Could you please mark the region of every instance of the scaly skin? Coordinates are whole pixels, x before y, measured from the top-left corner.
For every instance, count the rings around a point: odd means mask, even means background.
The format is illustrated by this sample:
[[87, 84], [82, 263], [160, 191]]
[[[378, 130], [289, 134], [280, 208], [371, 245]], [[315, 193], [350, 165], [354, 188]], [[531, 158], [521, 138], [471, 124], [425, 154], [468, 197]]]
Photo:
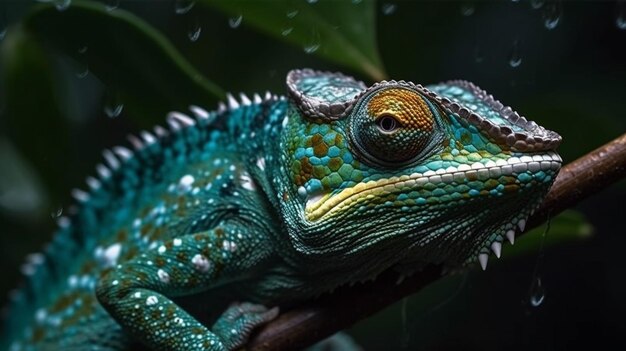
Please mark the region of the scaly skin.
[[130, 137], [133, 151], [120, 146], [104, 153], [108, 166], [98, 165], [99, 179], [88, 178], [89, 192], [74, 191], [78, 201], [68, 218], [61, 218], [59, 232], [44, 254], [31, 255], [25, 271], [32, 273], [25, 286], [14, 297], [2, 346], [15, 350], [134, 350], [139, 342], [153, 350], [231, 350], [245, 343], [252, 329], [276, 317], [276, 306], [293, 304], [347, 283], [370, 279], [389, 267], [408, 273], [429, 262], [456, 266], [479, 261], [484, 269], [490, 249], [499, 257], [503, 238], [514, 239], [515, 232], [546, 194], [562, 163], [555, 151], [561, 137], [525, 120], [468, 82], [459, 81], [424, 87], [404, 82], [381, 82], [370, 87], [340, 74], [301, 70], [290, 72], [287, 81], [290, 99], [270, 95], [237, 101], [229, 96], [229, 105], [210, 113], [192, 106], [195, 119], [176, 112], [168, 116], [169, 130], [157, 127], [154, 134], [143, 132], [140, 138]]

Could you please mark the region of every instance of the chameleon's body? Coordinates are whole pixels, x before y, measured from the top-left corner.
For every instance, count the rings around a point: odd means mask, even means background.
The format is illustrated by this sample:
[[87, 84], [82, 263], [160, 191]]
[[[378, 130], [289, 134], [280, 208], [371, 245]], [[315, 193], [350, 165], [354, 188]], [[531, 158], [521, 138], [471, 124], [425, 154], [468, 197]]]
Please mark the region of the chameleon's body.
[[[98, 166], [99, 179], [89, 178], [90, 193], [75, 191], [78, 204], [71, 215], [60, 220], [59, 233], [43, 255], [30, 256], [28, 285], [15, 296], [4, 337], [11, 350], [124, 350], [139, 342], [154, 350], [222, 350], [242, 345], [254, 327], [273, 318], [278, 311], [270, 307], [292, 303], [323, 293], [343, 284], [370, 279], [392, 266], [407, 274], [427, 263], [442, 263], [452, 266], [479, 261], [484, 268], [490, 249], [499, 256], [503, 238], [513, 240], [516, 230], [539, 204], [557, 174], [561, 161], [554, 151], [561, 137], [529, 122], [467, 82], [450, 82], [425, 88], [404, 82], [382, 82], [370, 87], [340, 74], [293, 70], [287, 78], [290, 99], [271, 96], [228, 100], [230, 105], [212, 113], [193, 107], [195, 119], [175, 113], [168, 119], [171, 129], [155, 128], [156, 135], [144, 132], [141, 138], [130, 138], [134, 151], [119, 147], [104, 153], [109, 166]], [[207, 321], [226, 309], [213, 326]]]

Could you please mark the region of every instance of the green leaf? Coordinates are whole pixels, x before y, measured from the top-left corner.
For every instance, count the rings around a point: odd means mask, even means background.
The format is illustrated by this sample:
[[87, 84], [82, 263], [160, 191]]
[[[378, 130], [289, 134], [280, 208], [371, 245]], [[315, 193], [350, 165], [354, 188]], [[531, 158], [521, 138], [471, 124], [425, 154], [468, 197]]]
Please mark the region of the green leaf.
[[386, 75], [378, 51], [376, 41], [376, 3], [372, 0], [364, 0], [360, 2], [323, 0], [313, 3], [302, 1], [281, 1], [223, 0], [203, 0], [202, 2], [226, 13], [235, 24], [240, 19], [242, 24], [254, 27], [274, 37], [300, 47], [308, 52], [363, 73], [375, 80], [385, 79]]
[[[121, 96], [126, 111], [130, 110], [133, 118], [143, 118], [143, 124], [153, 124], [155, 120], [160, 121], [165, 113], [172, 110], [186, 110], [190, 104], [212, 106], [225, 95], [221, 89], [201, 75], [176, 49], [165, 37], [140, 18], [124, 10], [107, 11], [103, 4], [77, 1], [73, 1], [67, 9], [59, 12], [53, 5], [39, 5], [24, 20], [23, 24], [34, 36], [47, 45], [60, 49], [65, 53], [80, 62], [86, 63], [91, 71], [111, 89]], [[82, 54], [80, 49], [86, 47], [86, 51]]]

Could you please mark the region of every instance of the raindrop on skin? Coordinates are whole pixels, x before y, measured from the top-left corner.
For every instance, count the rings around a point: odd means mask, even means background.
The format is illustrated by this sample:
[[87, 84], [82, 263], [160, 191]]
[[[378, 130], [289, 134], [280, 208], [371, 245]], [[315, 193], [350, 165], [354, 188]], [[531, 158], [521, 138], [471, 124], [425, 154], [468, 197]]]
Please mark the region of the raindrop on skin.
[[544, 302], [545, 298], [545, 291], [542, 284], [541, 280], [542, 279], [538, 277], [536, 278], [535, 278], [531, 286], [530, 291], [530, 298], [529, 302], [532, 307], [538, 307]]
[[519, 43], [516, 39], [513, 44], [510, 55], [509, 56], [509, 65], [513, 68], [519, 67], [522, 62], [522, 59], [520, 55]]
[[242, 15], [238, 15], [238, 16], [230, 18], [229, 19], [228, 21], [230, 28], [234, 28], [233, 29], [237, 28], [241, 25], [243, 17]]
[[386, 15], [391, 15], [395, 13], [397, 9], [397, 5], [389, 3], [386, 3], [382, 5], [381, 9], [383, 14]]
[[557, 27], [560, 21], [562, 13], [561, 3], [558, 1], [550, 1], [545, 3], [542, 14], [545, 28], [551, 30]]
[[626, 30], [626, 1], [617, 1], [617, 9], [616, 22], [615, 22], [618, 29], [622, 30]]
[[194, 1], [186, 0], [176, 0], [175, 3], [175, 13], [179, 15], [182, 15], [187, 13], [194, 7], [195, 3]]

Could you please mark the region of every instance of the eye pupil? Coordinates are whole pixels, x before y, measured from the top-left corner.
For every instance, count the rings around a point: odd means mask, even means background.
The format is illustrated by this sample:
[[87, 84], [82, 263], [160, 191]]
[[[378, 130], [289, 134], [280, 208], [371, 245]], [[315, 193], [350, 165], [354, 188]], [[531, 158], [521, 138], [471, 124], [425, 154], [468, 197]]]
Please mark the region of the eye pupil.
[[384, 132], [391, 132], [395, 130], [398, 126], [398, 123], [395, 118], [392, 117], [387, 115], [383, 115], [385, 116], [380, 117], [377, 122], [380, 129]]

